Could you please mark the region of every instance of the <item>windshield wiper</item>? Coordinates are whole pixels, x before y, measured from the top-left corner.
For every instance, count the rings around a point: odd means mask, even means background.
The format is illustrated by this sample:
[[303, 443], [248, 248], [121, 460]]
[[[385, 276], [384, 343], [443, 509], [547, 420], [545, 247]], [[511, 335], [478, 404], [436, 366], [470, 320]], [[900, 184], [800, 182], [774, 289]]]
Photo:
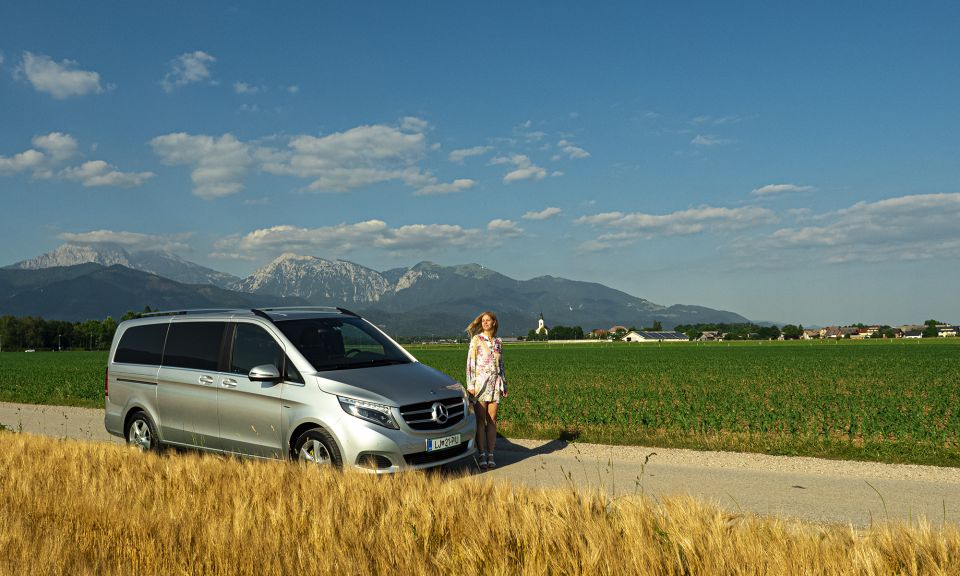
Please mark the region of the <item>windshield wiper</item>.
[[380, 366], [411, 363], [408, 359], [385, 358], [381, 359], [371, 360], [364, 364], [370, 366]]
[[410, 363], [408, 359], [385, 358], [373, 360], [325, 365], [317, 367], [317, 371], [329, 371], [360, 368]]

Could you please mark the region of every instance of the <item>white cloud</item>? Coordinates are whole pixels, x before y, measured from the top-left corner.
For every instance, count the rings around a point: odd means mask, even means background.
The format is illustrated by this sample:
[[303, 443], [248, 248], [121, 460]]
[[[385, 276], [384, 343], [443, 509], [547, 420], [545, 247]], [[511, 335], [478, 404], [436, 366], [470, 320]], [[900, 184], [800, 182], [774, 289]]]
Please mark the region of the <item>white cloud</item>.
[[64, 60], [58, 63], [44, 55], [35, 55], [30, 52], [24, 52], [18, 71], [23, 73], [34, 88], [38, 91], [47, 93], [57, 99], [62, 99], [94, 93], [102, 93], [103, 89], [100, 84], [100, 75], [96, 72], [74, 69], [77, 63], [70, 60]]
[[[426, 154], [426, 136], [419, 132], [409, 132], [387, 125], [364, 125], [342, 132], [320, 137], [304, 135], [291, 138], [286, 151], [264, 150], [261, 155], [265, 160], [261, 168], [268, 173], [294, 176], [312, 180], [307, 189], [312, 191], [339, 192], [383, 182], [398, 180], [411, 187], [420, 188], [437, 183], [436, 179], [420, 170], [417, 165]], [[407, 126], [418, 125], [408, 121]]]
[[859, 202], [847, 208], [816, 217], [824, 223], [818, 226], [779, 229], [757, 244], [778, 253], [783, 250], [804, 251], [813, 259], [829, 263], [864, 262], [922, 259], [944, 256], [953, 257], [960, 255], [960, 238], [957, 233], [957, 224], [960, 220], [960, 193], [909, 195], [872, 202]]
[[1, 51], [0, 54], [0, 66], [2, 66], [4, 62], [5, 58], [3, 53]]
[[211, 75], [209, 67], [217, 61], [215, 57], [203, 51], [197, 51], [182, 54], [170, 62], [170, 69], [160, 83], [164, 90], [169, 93], [181, 86], [208, 80]]
[[38, 169], [44, 162], [46, 157], [43, 153], [33, 149], [30, 149], [16, 154], [10, 157], [0, 156], [0, 174], [13, 174], [22, 171]]
[[692, 145], [704, 147], [711, 147], [733, 143], [733, 140], [719, 138], [712, 135], [697, 135], [691, 140], [690, 144]]
[[546, 220], [557, 216], [561, 214], [562, 210], [556, 207], [548, 207], [543, 210], [538, 212], [530, 211], [525, 213], [521, 218], [528, 220]]
[[592, 240], [581, 243], [576, 250], [578, 254], [586, 254], [604, 251], [613, 247], [610, 243], [598, 240]]
[[805, 186], [790, 184], [770, 184], [752, 190], [751, 194], [755, 196], [768, 196], [789, 193], [802, 192], [814, 190], [813, 186]]
[[233, 87], [235, 93], [244, 95], [247, 94], [256, 94], [260, 92], [261, 88], [257, 86], [251, 85], [245, 82], [241, 82], [237, 81], [239, 82], [234, 82]]
[[511, 220], [499, 219], [494, 219], [489, 222], [487, 226], [487, 231], [501, 237], [514, 238], [523, 236], [524, 230]]
[[448, 246], [463, 246], [471, 244], [481, 237], [480, 231], [476, 229], [465, 229], [458, 225], [438, 224], [425, 225], [421, 224], [414, 224], [388, 230], [380, 237], [375, 239], [374, 243], [375, 247], [388, 249], [392, 251], [423, 251]]
[[742, 119], [741, 117], [732, 115], [728, 116], [717, 117], [706, 115], [703, 115], [692, 118], [690, 122], [693, 124], [702, 125], [726, 125], [739, 123]]
[[129, 173], [120, 172], [113, 166], [102, 160], [91, 160], [77, 166], [61, 168], [66, 162], [76, 155], [78, 146], [76, 140], [70, 135], [58, 132], [35, 136], [32, 140], [33, 148], [10, 157], [0, 156], [0, 174], [13, 174], [24, 171], [31, 171], [33, 179], [56, 180], [65, 180], [79, 182], [85, 187], [107, 186], [128, 187], [137, 187], [155, 175], [151, 172]]
[[243, 188], [243, 179], [252, 163], [250, 147], [229, 133], [217, 138], [205, 135], [192, 135], [184, 133], [172, 133], [154, 138], [151, 142], [154, 152], [159, 155], [164, 163], [171, 165], [187, 165], [193, 167], [191, 177], [194, 184], [193, 193], [200, 198], [209, 199], [227, 196], [240, 192]]
[[151, 172], [129, 173], [120, 172], [106, 162], [101, 160], [87, 161], [79, 166], [64, 169], [60, 174], [60, 178], [81, 182], [84, 187], [112, 186], [117, 187], [138, 187], [155, 175]]
[[479, 229], [467, 229], [458, 225], [440, 224], [414, 224], [393, 228], [383, 221], [375, 219], [352, 224], [342, 223], [338, 225], [310, 229], [286, 225], [256, 230], [245, 235], [225, 237], [214, 244], [219, 257], [247, 259], [265, 255], [277, 255], [287, 252], [313, 253], [334, 252], [347, 252], [359, 249], [379, 249], [395, 252], [413, 251], [418, 253], [450, 247], [466, 246], [479, 240], [483, 235]]
[[152, 235], [123, 231], [97, 230], [83, 233], [62, 233], [58, 235], [58, 239], [74, 244], [88, 245], [103, 244], [119, 245], [128, 250], [150, 250], [161, 249], [176, 252], [190, 251], [189, 245], [185, 241], [193, 235], [188, 233], [173, 235]]
[[44, 150], [54, 162], [60, 162], [69, 159], [75, 155], [78, 147], [76, 140], [70, 135], [58, 132], [54, 132], [46, 135], [41, 135], [35, 136], [32, 140], [33, 145]]
[[490, 162], [491, 165], [497, 165], [510, 164], [516, 166], [516, 169], [509, 172], [503, 178], [503, 183], [510, 183], [525, 180], [541, 180], [546, 177], [547, 173], [544, 169], [532, 163], [528, 156], [521, 154], [515, 154], [511, 156], [500, 156], [493, 158]]
[[429, 123], [422, 119], [415, 117], [405, 117], [401, 120], [401, 124], [400, 126], [402, 130], [416, 132], [426, 132], [429, 128]]
[[[590, 157], [592, 155], [582, 148], [574, 145], [570, 142], [564, 139], [559, 141], [558, 144], [564, 155], [571, 159], [581, 159]], [[563, 157], [559, 155], [555, 155], [552, 160], [558, 160]]]
[[452, 162], [463, 164], [465, 159], [470, 157], [482, 155], [493, 149], [489, 146], [476, 146], [469, 148], [452, 150], [448, 155], [448, 159]]
[[292, 94], [296, 94], [300, 92], [300, 87], [297, 85], [291, 85], [287, 87], [287, 92]]
[[457, 179], [452, 182], [446, 183], [431, 184], [423, 187], [416, 191], [415, 195], [432, 195], [459, 192], [472, 188], [477, 183], [471, 179]]
[[776, 222], [776, 215], [766, 208], [750, 206], [734, 208], [702, 206], [662, 215], [614, 212], [583, 216], [574, 221], [578, 224], [587, 224], [625, 233], [615, 238], [621, 240], [631, 237], [635, 238], [644, 237], [690, 235], [704, 232], [736, 230]]

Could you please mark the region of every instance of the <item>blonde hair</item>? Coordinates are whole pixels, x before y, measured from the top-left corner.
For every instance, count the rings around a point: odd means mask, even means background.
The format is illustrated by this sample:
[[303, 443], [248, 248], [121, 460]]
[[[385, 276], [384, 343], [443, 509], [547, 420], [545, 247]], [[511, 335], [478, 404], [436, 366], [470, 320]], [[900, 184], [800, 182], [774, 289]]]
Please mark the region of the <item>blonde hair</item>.
[[499, 325], [496, 315], [490, 311], [485, 311], [480, 314], [472, 321], [468, 325], [466, 328], [466, 332], [472, 337], [482, 332], [482, 320], [484, 316], [490, 316], [493, 322], [492, 332], [494, 337], [496, 336], [499, 326]]

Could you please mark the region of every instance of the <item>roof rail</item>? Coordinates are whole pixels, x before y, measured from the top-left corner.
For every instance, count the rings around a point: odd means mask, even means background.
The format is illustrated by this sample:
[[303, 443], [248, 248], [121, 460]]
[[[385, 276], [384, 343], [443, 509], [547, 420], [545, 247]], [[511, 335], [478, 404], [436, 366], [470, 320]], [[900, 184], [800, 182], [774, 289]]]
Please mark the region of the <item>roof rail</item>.
[[296, 311], [323, 311], [334, 312], [334, 311], [354, 316], [360, 316], [355, 313], [341, 307], [327, 306], [289, 306], [285, 307], [262, 307], [255, 309], [264, 312], [273, 312]]
[[239, 310], [235, 308], [210, 308], [206, 309], [186, 309], [178, 310], [156, 311], [141, 313], [139, 317], [167, 316], [170, 315], [179, 315], [198, 314], [211, 313], [234, 312]]

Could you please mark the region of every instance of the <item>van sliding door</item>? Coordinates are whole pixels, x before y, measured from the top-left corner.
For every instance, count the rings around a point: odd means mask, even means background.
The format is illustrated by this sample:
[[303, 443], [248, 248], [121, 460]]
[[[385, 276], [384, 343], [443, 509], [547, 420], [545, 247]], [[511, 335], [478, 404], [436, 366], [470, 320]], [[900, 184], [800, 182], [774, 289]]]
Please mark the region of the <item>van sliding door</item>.
[[221, 449], [217, 399], [222, 374], [219, 370], [224, 332], [228, 323], [221, 321], [174, 321], [170, 325], [161, 367], [158, 374], [158, 403], [163, 423], [165, 441], [207, 449], [217, 450]]

